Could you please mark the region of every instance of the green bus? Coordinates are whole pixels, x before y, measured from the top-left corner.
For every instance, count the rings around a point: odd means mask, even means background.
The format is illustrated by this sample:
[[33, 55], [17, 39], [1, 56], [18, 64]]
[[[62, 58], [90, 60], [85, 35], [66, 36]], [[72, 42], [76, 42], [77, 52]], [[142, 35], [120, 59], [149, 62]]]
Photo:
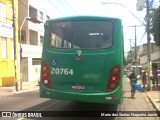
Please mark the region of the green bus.
[[45, 26], [44, 40], [42, 56], [41, 74], [40, 87], [40, 97], [45, 98], [49, 98], [63, 100], [67, 100], [84, 102], [101, 103], [114, 104], [118, 104], [122, 103], [123, 95], [123, 84], [122, 86], [123, 80], [123, 36], [122, 23], [121, 19], [98, 16], [73, 16], [71, 17], [67, 17], [51, 19], [46, 21]]

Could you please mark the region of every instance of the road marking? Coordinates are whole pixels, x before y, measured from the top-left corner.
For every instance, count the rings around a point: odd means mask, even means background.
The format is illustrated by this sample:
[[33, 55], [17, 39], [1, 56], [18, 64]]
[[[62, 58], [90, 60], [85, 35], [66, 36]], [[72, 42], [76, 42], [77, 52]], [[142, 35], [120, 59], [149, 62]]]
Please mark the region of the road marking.
[[58, 101], [53, 103], [40, 109], [36, 111], [41, 111], [49, 107], [51, 107], [51, 106], [59, 103], [63, 101], [61, 100]]
[[23, 118], [18, 118], [20, 119], [16, 119], [19, 120], [26, 120]]

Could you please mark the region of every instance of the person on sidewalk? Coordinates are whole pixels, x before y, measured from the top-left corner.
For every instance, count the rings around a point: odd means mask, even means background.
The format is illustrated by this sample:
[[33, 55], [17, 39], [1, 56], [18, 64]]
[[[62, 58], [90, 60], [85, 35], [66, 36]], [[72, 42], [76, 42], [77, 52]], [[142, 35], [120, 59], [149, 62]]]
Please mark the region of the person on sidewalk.
[[152, 75], [153, 79], [152, 77], [152, 83], [155, 88], [156, 83], [158, 88], [158, 79], [157, 78], [158, 72], [156, 68], [153, 68], [152, 71]]
[[129, 76], [131, 88], [131, 98], [136, 98], [134, 97], [135, 93], [135, 85], [137, 81], [137, 76], [134, 69], [133, 69], [131, 74]]
[[146, 90], [145, 89], [146, 79], [147, 78], [146, 73], [143, 69], [142, 71], [142, 81], [143, 87], [142, 91]]

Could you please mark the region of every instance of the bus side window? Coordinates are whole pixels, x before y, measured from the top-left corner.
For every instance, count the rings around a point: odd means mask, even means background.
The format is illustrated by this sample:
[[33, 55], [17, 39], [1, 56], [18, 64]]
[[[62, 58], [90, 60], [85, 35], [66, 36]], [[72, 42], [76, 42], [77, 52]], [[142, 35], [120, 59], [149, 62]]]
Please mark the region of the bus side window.
[[103, 35], [102, 42], [102, 48], [108, 48], [112, 46], [112, 40], [110, 36], [109, 35], [105, 35], [104, 37]]
[[55, 47], [56, 43], [55, 36], [56, 38], [56, 35], [52, 33], [51, 38], [51, 46]]
[[61, 47], [63, 42], [62, 43], [62, 38], [53, 33], [52, 32], [51, 39], [51, 45], [54, 47]]

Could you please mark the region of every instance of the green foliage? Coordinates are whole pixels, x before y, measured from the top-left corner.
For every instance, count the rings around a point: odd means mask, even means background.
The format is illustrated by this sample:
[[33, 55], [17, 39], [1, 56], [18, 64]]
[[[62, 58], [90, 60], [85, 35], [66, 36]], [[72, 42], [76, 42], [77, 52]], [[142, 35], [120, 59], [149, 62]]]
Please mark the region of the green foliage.
[[152, 14], [152, 23], [153, 27], [151, 29], [151, 33], [153, 34], [154, 38], [154, 40], [157, 46], [160, 46], [160, 7], [156, 9]]

